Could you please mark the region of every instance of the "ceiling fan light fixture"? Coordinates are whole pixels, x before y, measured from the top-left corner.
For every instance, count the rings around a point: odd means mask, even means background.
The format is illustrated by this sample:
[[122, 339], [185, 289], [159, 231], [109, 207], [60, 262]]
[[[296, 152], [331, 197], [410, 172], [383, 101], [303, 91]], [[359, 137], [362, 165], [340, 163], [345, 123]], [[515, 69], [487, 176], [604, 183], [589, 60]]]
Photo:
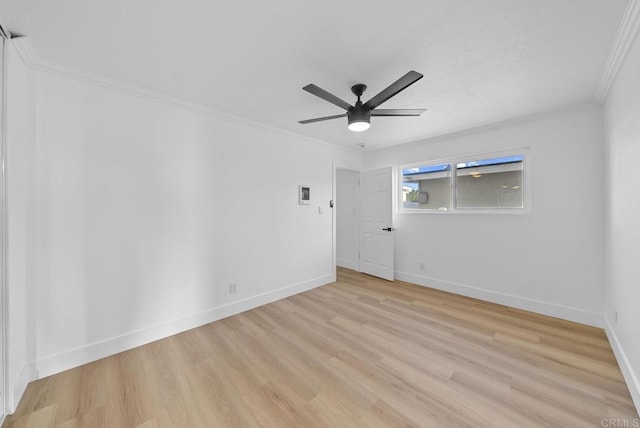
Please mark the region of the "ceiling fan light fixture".
[[348, 130], [356, 132], [361, 132], [369, 129], [370, 125], [370, 111], [361, 109], [353, 109], [348, 112]]
[[370, 128], [370, 123], [365, 121], [355, 121], [357, 122], [353, 122], [349, 123], [348, 128], [350, 131], [357, 132], [361, 132], [366, 130]]

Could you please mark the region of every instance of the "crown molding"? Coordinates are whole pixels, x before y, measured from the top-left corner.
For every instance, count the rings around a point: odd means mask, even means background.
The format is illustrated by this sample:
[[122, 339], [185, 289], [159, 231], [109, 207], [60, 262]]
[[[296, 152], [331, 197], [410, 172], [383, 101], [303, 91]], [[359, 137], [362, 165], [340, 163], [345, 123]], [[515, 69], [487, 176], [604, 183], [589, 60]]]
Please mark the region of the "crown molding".
[[602, 73], [596, 90], [595, 97], [598, 102], [602, 104], [604, 103], [631, 48], [638, 35], [640, 28], [640, 0], [629, 0], [619, 29], [609, 57]]
[[2, 35], [2, 37], [7, 39], [11, 38], [11, 33], [8, 28], [5, 21], [1, 15], [0, 16], [0, 32]]
[[10, 42], [23, 61], [28, 67], [33, 68], [37, 62], [37, 57], [33, 46], [31, 40], [27, 37], [21, 36], [10, 38], [9, 44]]
[[56, 75], [90, 85], [100, 87], [143, 99], [177, 108], [239, 125], [246, 126], [272, 134], [297, 139], [315, 145], [321, 145], [349, 153], [356, 153], [360, 151], [333, 143], [313, 138], [294, 132], [281, 129], [259, 122], [217, 110], [158, 92], [92, 73], [69, 67], [39, 58], [31, 41], [28, 37], [18, 37], [11, 40], [22, 59], [32, 69]]
[[413, 140], [389, 147], [376, 148], [366, 151], [370, 153], [395, 150], [401, 147], [416, 146], [450, 140], [456, 138], [498, 130], [532, 122], [596, 109], [601, 109], [602, 105], [592, 100], [569, 104], [553, 108], [546, 109], [531, 113], [503, 119], [498, 121], [477, 124], [468, 128], [456, 129], [439, 134], [424, 137], [418, 140]]

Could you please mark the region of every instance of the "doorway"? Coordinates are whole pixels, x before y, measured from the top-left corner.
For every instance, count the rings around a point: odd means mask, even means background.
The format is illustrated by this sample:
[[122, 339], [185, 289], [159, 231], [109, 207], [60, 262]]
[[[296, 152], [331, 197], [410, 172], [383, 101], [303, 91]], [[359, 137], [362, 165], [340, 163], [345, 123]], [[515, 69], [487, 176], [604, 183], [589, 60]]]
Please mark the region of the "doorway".
[[355, 170], [336, 168], [336, 199], [335, 203], [336, 215], [336, 265], [342, 267], [358, 271], [359, 265], [359, 172]]
[[394, 199], [394, 172], [392, 166], [375, 170], [361, 172], [343, 168], [335, 168], [335, 222], [334, 257], [335, 265], [393, 281], [395, 276], [394, 225], [393, 203]]

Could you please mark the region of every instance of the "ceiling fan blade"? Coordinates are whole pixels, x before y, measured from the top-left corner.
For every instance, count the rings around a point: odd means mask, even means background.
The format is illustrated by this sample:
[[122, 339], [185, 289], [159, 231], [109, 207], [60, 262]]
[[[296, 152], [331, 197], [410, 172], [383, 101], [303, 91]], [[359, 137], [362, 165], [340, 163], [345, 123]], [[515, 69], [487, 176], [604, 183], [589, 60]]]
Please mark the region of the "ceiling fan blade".
[[298, 122], [298, 123], [303, 124], [313, 123], [316, 122], [329, 120], [338, 118], [345, 117], [347, 116], [347, 112], [343, 114], [330, 116], [317, 118], [304, 120]]
[[427, 109], [376, 109], [371, 112], [371, 116], [420, 116]]
[[321, 88], [313, 84], [310, 84], [303, 87], [302, 89], [327, 101], [331, 103], [348, 111], [352, 106], [343, 100]]
[[365, 103], [363, 107], [369, 109], [374, 109], [383, 103], [423, 77], [423, 75], [413, 70], [407, 73], [399, 79]]

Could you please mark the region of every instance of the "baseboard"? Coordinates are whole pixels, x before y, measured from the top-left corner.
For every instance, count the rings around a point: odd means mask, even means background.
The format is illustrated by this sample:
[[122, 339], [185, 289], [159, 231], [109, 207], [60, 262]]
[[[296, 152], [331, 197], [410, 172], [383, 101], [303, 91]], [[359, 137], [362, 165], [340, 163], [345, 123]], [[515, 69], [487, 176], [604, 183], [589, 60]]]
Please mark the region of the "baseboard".
[[640, 414], [640, 382], [636, 373], [619, 341], [618, 337], [609, 318], [605, 314], [605, 331], [615, 355], [617, 361], [619, 365], [637, 411]]
[[395, 271], [395, 275], [396, 279], [419, 285], [454, 293], [495, 303], [538, 313], [579, 323], [602, 328], [604, 325], [604, 319], [602, 313], [591, 312], [580, 309], [522, 297], [514, 295], [479, 288], [467, 285], [450, 282], [413, 274]]
[[337, 258], [336, 263], [337, 266], [353, 270], [357, 270], [357, 262], [344, 259], [338, 259]]
[[25, 391], [27, 386], [30, 381], [30, 373], [29, 366], [25, 364], [16, 378], [11, 384], [8, 393], [6, 404], [6, 411], [8, 415], [14, 413], [17, 407], [19, 401]]
[[332, 273], [277, 289], [272, 291], [180, 318], [142, 329], [53, 355], [37, 360], [35, 364], [35, 378], [39, 379], [51, 375], [152, 342], [212, 322], [315, 288], [333, 282], [336, 274]]

